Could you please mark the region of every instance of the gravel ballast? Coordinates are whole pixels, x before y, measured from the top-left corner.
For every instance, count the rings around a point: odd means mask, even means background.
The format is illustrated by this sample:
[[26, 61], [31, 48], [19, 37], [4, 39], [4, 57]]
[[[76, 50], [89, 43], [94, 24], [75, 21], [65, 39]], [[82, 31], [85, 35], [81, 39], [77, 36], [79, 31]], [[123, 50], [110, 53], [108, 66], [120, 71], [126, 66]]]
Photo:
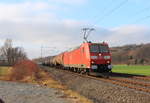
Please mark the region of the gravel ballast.
[[59, 90], [52, 88], [47, 88], [43, 86], [36, 85], [23, 83], [19, 83], [3, 81], [0, 81], [0, 99], [1, 99], [6, 103], [70, 103], [72, 102], [68, 99], [64, 98], [61, 97], [65, 95]]
[[43, 68], [49, 69], [50, 74], [56, 79], [62, 83], [66, 85], [71, 89], [76, 91], [90, 99], [94, 101], [94, 103], [149, 103], [150, 101], [150, 94], [142, 92], [127, 88], [111, 84], [111, 83], [104, 82], [102, 81], [94, 80], [78, 76], [74, 75], [72, 75], [69, 73], [66, 74], [65, 72], [52, 68], [46, 67]]

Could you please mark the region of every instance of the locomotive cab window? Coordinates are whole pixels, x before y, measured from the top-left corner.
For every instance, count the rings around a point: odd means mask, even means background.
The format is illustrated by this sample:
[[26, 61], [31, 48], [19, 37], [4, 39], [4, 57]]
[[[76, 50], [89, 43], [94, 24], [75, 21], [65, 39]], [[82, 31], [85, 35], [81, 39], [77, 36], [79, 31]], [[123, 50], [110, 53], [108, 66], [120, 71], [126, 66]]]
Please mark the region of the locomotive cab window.
[[108, 46], [104, 45], [92, 44], [94, 45], [90, 45], [90, 52], [97, 53], [108, 53], [109, 51]]
[[108, 53], [109, 51], [109, 50], [108, 46], [103, 45], [99, 45], [100, 52], [103, 53]]
[[99, 48], [98, 45], [90, 45], [90, 52], [98, 53], [99, 52]]

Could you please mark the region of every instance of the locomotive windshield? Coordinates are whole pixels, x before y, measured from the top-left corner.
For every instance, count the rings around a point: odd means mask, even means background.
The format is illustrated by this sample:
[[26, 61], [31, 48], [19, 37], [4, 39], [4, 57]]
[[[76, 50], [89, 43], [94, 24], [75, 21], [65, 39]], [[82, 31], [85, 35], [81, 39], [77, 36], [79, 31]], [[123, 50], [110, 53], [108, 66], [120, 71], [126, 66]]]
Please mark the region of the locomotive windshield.
[[95, 45], [90, 45], [90, 52], [99, 53], [108, 53], [109, 51], [109, 50], [108, 46], [104, 45], [94, 44]]

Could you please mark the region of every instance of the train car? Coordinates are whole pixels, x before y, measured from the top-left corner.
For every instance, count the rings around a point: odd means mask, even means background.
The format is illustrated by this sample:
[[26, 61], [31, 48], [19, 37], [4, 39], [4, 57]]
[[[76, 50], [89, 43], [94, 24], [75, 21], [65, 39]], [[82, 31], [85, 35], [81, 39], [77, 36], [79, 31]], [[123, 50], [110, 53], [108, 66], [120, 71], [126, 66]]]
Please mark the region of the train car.
[[64, 63], [63, 60], [64, 53], [62, 53], [58, 55], [53, 57], [50, 61], [50, 63], [54, 65], [55, 66], [63, 66]]

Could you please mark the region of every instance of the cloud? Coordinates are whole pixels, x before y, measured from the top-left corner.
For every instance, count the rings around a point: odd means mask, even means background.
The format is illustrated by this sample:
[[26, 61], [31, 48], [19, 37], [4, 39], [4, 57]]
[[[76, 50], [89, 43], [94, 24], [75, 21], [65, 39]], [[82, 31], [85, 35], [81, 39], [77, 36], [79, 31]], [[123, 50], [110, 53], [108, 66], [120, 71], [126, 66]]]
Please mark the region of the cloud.
[[23, 22], [26, 21], [37, 21], [41, 20], [42, 22], [42, 20], [53, 19], [55, 18], [55, 14], [52, 11], [57, 9], [57, 7], [52, 5], [50, 5], [44, 2], [35, 2], [37, 3], [30, 2], [26, 2], [24, 3], [16, 3], [12, 4], [2, 3], [0, 5], [0, 21], [20, 21], [18, 22], [23, 21]]
[[[56, 54], [59, 52], [65, 51], [71, 47], [73, 47], [77, 46], [81, 44], [83, 40], [83, 35], [80, 28], [84, 27], [83, 22], [76, 21], [70, 20], [66, 20], [58, 22], [52, 23], [46, 22], [48, 23], [34, 22], [32, 24], [28, 23], [20, 23], [8, 22], [0, 23], [0, 37], [3, 42], [5, 38], [12, 38], [16, 46], [23, 46], [27, 52], [29, 57], [32, 58], [41, 56], [40, 55], [40, 49], [41, 45], [45, 47], [46, 47], [43, 51], [43, 56], [52, 55]], [[148, 38], [150, 33], [150, 28], [143, 26], [129, 25], [127, 26], [119, 27], [108, 29], [102, 28], [98, 28], [90, 35], [89, 40], [91, 40], [95, 42], [101, 42], [105, 41], [109, 43], [110, 46], [115, 46], [129, 44], [141, 43], [145, 43], [150, 41], [150, 38]], [[55, 50], [53, 49], [55, 46]]]
[[[31, 23], [27, 22], [23, 23], [15, 22], [1, 22], [0, 25], [0, 37], [4, 42], [4, 39], [9, 38], [13, 39], [14, 42], [16, 46], [23, 46], [27, 52], [30, 58], [31, 57], [38, 57], [40, 54], [40, 49], [41, 45], [45, 46], [46, 47], [56, 47], [58, 51], [63, 51], [75, 46], [79, 45], [82, 40], [82, 38], [80, 38], [81, 34], [81, 29], [82, 23], [76, 21], [72, 22], [68, 22], [68, 20], [64, 21], [57, 22], [53, 23], [45, 22], [44, 23], [38, 22], [33, 22]], [[47, 50], [50, 50], [50, 51], [42, 55], [52, 55], [55, 51], [52, 53], [50, 49]], [[29, 52], [32, 51], [34, 52]], [[34, 55], [37, 54], [39, 55]]]
[[[83, 24], [78, 21], [65, 19], [63, 20], [56, 16], [55, 12], [58, 8], [56, 6], [52, 6], [47, 4], [43, 2], [35, 2], [37, 3], [29, 2], [24, 2], [26, 3], [8, 4], [0, 4], [0, 41], [3, 41], [3, 43], [6, 38], [10, 38], [13, 39], [15, 45], [24, 46], [30, 57], [36, 57], [40, 55], [33, 55], [35, 54], [39, 54], [40, 47], [42, 44], [47, 46], [58, 47], [62, 50], [64, 45], [71, 44], [69, 45], [74, 44], [74, 41], [72, 41], [77, 33], [80, 32], [80, 27]], [[39, 53], [28, 52], [33, 50], [34, 52], [33, 48]], [[75, 31], [76, 32], [71, 32], [71, 31]], [[2, 45], [2, 42], [1, 43], [0, 45]], [[79, 30], [79, 31], [77, 31], [75, 30]]]
[[[46, 2], [24, 2], [26, 3], [8, 4], [0, 4], [0, 45], [3, 45], [2, 44], [6, 38], [9, 38], [13, 39], [15, 47], [16, 46], [23, 46], [28, 54], [29, 58], [39, 57], [40, 55], [40, 48], [42, 44], [45, 47], [52, 47], [43, 49], [43, 54], [44, 56], [56, 54], [56, 53], [61, 52], [68, 49], [68, 48], [76, 46], [81, 44], [83, 40], [83, 35], [81, 31], [81, 28], [86, 27], [87, 23], [83, 21], [80, 21], [72, 19], [62, 19], [58, 16], [56, 12], [62, 9], [56, 5], [47, 4]], [[135, 25], [129, 25], [125, 26], [112, 28], [106, 28], [96, 27], [96, 31], [92, 32], [93, 33], [89, 36], [89, 40], [91, 40], [95, 42], [99, 42], [106, 41], [112, 46], [128, 44], [133, 43], [142, 43], [149, 42], [150, 40], [149, 36], [150, 32], [150, 28], [145, 26]], [[80, 1], [58, 0], [56, 1], [67, 2], [83, 2], [82, 0]]]
[[106, 41], [107, 41], [113, 46], [122, 45], [129, 44], [133, 44], [148, 43], [150, 40], [150, 38], [148, 38], [150, 34], [150, 27], [143, 26], [137, 25], [128, 25], [126, 26], [118, 27], [116, 28], [108, 29], [109, 33], [108, 31], [109, 34], [105, 37], [104, 37]]

